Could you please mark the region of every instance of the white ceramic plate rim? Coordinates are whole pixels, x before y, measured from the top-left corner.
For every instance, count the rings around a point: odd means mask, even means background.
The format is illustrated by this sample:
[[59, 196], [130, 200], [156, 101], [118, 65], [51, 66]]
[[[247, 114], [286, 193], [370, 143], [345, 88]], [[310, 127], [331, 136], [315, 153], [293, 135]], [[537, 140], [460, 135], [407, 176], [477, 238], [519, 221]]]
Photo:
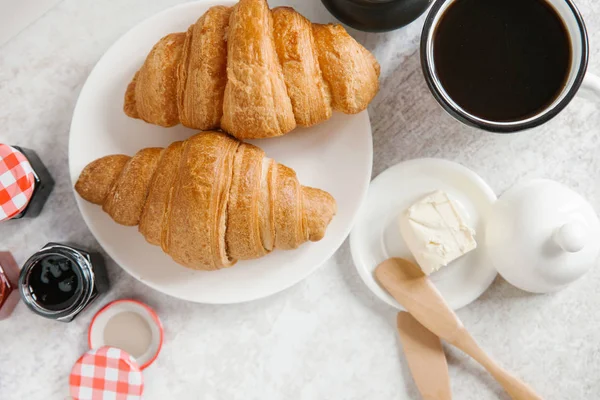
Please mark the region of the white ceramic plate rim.
[[[96, 239], [113, 260], [132, 276], [152, 288], [159, 291], [177, 298], [195, 302], [211, 304], [230, 304], [246, 302], [266, 297], [282, 291], [305, 279], [331, 258], [344, 241], [348, 237], [360, 208], [366, 197], [371, 176], [373, 155], [371, 127], [369, 121], [368, 113], [366, 110], [352, 117], [366, 119], [365, 130], [361, 135], [365, 142], [363, 146], [365, 159], [365, 164], [362, 168], [364, 179], [354, 180], [354, 186], [358, 188], [360, 195], [351, 218], [345, 222], [343, 231], [329, 247], [328, 251], [322, 251], [319, 261], [304, 267], [302, 273], [293, 278], [281, 282], [278, 287], [267, 290], [256, 290], [250, 295], [240, 296], [208, 297], [200, 293], [192, 295], [171, 290], [166, 290], [158, 284], [144, 279], [124, 262], [116, 248], [110, 243], [102, 239], [91, 218], [83, 209], [84, 200], [74, 191], [76, 201], [85, 222]], [[178, 5], [167, 9], [143, 21], [131, 29], [115, 42], [106, 52], [92, 70], [82, 89], [80, 96], [75, 108], [71, 125], [71, 132], [79, 123], [78, 118], [81, 105], [81, 99], [88, 95], [89, 83], [103, 64], [111, 58], [111, 54], [131, 35], [136, 35], [138, 30], [146, 26], [150, 26], [172, 12], [201, 7], [206, 8], [216, 5], [234, 5], [235, 1], [203, 0]], [[71, 156], [75, 150], [71, 134], [69, 146], [70, 171], [72, 183], [74, 185], [80, 173], [73, 165]], [[278, 160], [284, 163], [286, 160]]]
[[[371, 183], [372, 186], [379, 180], [384, 179], [387, 175], [392, 174], [396, 171], [406, 168], [422, 166], [433, 166], [442, 169], [455, 171], [464, 176], [479, 189], [481, 194], [492, 204], [497, 200], [497, 196], [488, 184], [475, 172], [460, 164], [449, 160], [433, 158], [419, 158], [401, 162], [390, 167], [379, 174]], [[358, 251], [359, 246], [358, 241], [361, 240], [354, 230], [350, 235], [350, 248], [355, 267], [361, 279], [373, 294], [389, 305], [401, 311], [405, 311], [403, 307], [384, 290], [377, 282], [370, 270], [359, 262], [362, 258]], [[463, 307], [475, 300], [488, 289], [497, 275], [491, 261], [489, 267], [495, 271], [491, 274], [478, 296], [468, 301], [462, 301], [454, 307], [455, 310]], [[362, 209], [355, 222], [361, 219], [364, 211]], [[368, 207], [368, 202], [364, 201], [361, 208]], [[484, 241], [477, 246], [485, 246]]]

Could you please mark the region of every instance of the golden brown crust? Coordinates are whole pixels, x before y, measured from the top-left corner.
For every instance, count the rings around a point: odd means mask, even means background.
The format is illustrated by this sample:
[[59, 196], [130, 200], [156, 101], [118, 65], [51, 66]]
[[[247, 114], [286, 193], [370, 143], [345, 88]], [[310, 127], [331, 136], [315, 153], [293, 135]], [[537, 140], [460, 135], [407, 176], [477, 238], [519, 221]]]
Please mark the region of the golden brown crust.
[[282, 249], [294, 249], [306, 241], [304, 234], [301, 204], [300, 187], [295, 171], [281, 164], [276, 164], [277, 174], [275, 182], [274, 211], [275, 235], [275, 247]]
[[148, 148], [141, 150], [128, 161], [106, 198], [103, 204], [103, 210], [111, 216], [117, 223], [128, 226], [134, 226], [138, 225], [139, 221], [146, 199], [150, 184], [152, 178], [162, 150], [161, 148]]
[[263, 247], [260, 226], [260, 204], [262, 176], [262, 161], [265, 153], [257, 147], [244, 143], [239, 146], [235, 157], [229, 201], [227, 210], [228, 214], [226, 240], [229, 256], [235, 259], [249, 259], [258, 258], [267, 254], [267, 250]]
[[232, 7], [217, 6], [211, 8], [194, 24], [189, 28], [187, 32], [181, 61], [178, 68], [178, 88], [177, 92], [179, 115], [182, 124], [195, 129], [206, 130], [219, 128], [222, 115], [224, 91], [227, 80], [227, 43], [225, 38]]
[[378, 91], [379, 65], [371, 54], [363, 50], [364, 48], [353, 39], [342, 26], [331, 24], [324, 25], [318, 24], [313, 24], [313, 31], [319, 58], [319, 62], [324, 78], [328, 83], [331, 89], [334, 110], [349, 114], [355, 114], [365, 109]]
[[[369, 63], [372, 65], [374, 72], [375, 70], [375, 75], [379, 78], [381, 70], [380, 66], [377, 60], [373, 54], [361, 45], [357, 43], [359, 47], [360, 50], [367, 61]], [[377, 80], [377, 87], [378, 85], [378, 78]]]
[[321, 240], [324, 236], [327, 228], [333, 217], [337, 211], [337, 207], [335, 199], [329, 193], [319, 189], [303, 186], [302, 187], [303, 212], [307, 234], [307, 239], [314, 242]]
[[233, 161], [239, 142], [221, 133], [214, 132], [209, 135], [202, 134], [194, 136], [186, 141], [178, 176], [175, 181], [168, 224], [168, 237], [165, 251], [171, 255], [174, 260], [190, 268], [212, 270], [232, 265], [232, 261], [226, 256], [225, 229], [226, 208], [233, 167]]
[[359, 44], [339, 25], [323, 25], [313, 24], [291, 8], [281, 7], [270, 11], [265, 0], [242, 0], [233, 8], [214, 6], [184, 33], [177, 33], [166, 36], [153, 48], [142, 67], [127, 88], [124, 109], [126, 114], [161, 126], [174, 126], [181, 120], [182, 125], [198, 129], [220, 128], [241, 139], [279, 136], [292, 130], [296, 125], [310, 126], [328, 119], [333, 109], [346, 113], [356, 113], [365, 109], [378, 90], [379, 65], [371, 53]]
[[225, 92], [221, 125], [224, 130], [241, 139], [273, 137], [282, 135], [290, 131], [296, 126], [290, 98], [288, 97], [281, 66], [278, 61], [273, 38], [273, 25], [271, 13], [265, 0], [240, 0], [231, 14], [228, 35], [228, 52], [227, 75], [228, 79]]
[[329, 194], [317, 189], [300, 186], [294, 171], [264, 156], [264, 152], [256, 147], [242, 143], [220, 132], [202, 132], [183, 142], [176, 142], [165, 149], [157, 148], [143, 149], [133, 157], [119, 155], [104, 157], [89, 164], [83, 171], [75, 187], [78, 193], [85, 199], [100, 205], [117, 222], [124, 225], [139, 225], [139, 230], [150, 243], [158, 245], [178, 263], [193, 269], [212, 270], [230, 266], [238, 259], [248, 259], [262, 256], [274, 248], [292, 249], [309, 240], [318, 240], [323, 237], [327, 226], [335, 212], [335, 202]]
[[156, 167], [156, 171], [152, 180], [148, 194], [139, 223], [139, 232], [143, 234], [146, 240], [150, 243], [156, 245], [161, 245], [162, 237], [162, 227], [165, 220], [166, 220], [167, 208], [175, 179], [179, 171], [179, 166], [181, 158], [183, 146], [183, 142], [174, 142], [163, 151]]
[[162, 38], [152, 49], [142, 67], [136, 75], [133, 89], [135, 93], [133, 100], [130, 94], [126, 93], [125, 111], [129, 110], [129, 115], [136, 113], [143, 120], [150, 123], [166, 127], [177, 125], [179, 121], [177, 102], [177, 69], [179, 64], [186, 35], [185, 33], [173, 33]]
[[136, 100], [136, 89], [137, 79], [139, 74], [139, 70], [134, 76], [132, 80], [128, 85], [125, 96], [124, 105], [124, 111], [126, 115], [132, 118], [140, 118], [137, 109]]
[[75, 185], [75, 189], [83, 199], [97, 205], [102, 205], [111, 189], [131, 157], [124, 155], [111, 155], [96, 160], [85, 167], [81, 173]]
[[290, 7], [279, 7], [273, 9], [274, 31], [275, 45], [279, 60], [282, 66], [288, 93], [291, 100], [296, 123], [303, 126], [311, 126], [329, 119], [332, 113], [331, 100], [329, 89], [322, 76], [318, 61], [318, 57], [312, 32], [311, 22]]

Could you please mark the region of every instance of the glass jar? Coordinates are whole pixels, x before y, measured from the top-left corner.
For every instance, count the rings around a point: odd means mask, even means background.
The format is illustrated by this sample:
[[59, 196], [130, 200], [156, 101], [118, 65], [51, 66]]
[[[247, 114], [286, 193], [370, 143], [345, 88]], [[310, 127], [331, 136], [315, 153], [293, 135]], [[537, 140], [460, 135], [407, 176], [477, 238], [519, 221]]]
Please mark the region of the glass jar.
[[24, 303], [35, 313], [41, 316], [63, 322], [70, 322], [109, 288], [108, 278], [103, 260], [100, 254], [86, 251], [66, 245], [54, 243], [49, 243], [27, 260], [21, 271], [19, 279], [19, 289]]
[[407, 25], [412, 22], [425, 12], [433, 0], [322, 0], [322, 2], [333, 15], [342, 22], [358, 30], [374, 32], [380, 32], [393, 30]]
[[54, 181], [43, 163], [34, 151], [23, 148], [0, 143], [0, 221], [17, 219], [26, 217], [31, 218], [38, 216], [47, 200], [54, 186]]
[[7, 252], [0, 252], [0, 320], [7, 319], [12, 313], [19, 300], [18, 284], [19, 270], [18, 266], [11, 253]]

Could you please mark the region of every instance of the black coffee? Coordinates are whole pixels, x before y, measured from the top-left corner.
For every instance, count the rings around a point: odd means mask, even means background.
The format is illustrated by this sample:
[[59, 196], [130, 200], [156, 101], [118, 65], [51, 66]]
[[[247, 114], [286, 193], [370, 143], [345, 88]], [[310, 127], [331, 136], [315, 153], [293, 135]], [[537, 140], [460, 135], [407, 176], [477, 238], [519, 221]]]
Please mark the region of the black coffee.
[[571, 67], [571, 49], [568, 31], [557, 12], [545, 0], [456, 0], [444, 13], [434, 34], [434, 60], [438, 77], [449, 96], [466, 111], [475, 116], [492, 121], [504, 122], [521, 120], [534, 115], [546, 108], [556, 99], [564, 87]]
[[72, 261], [65, 257], [56, 255], [45, 257], [32, 268], [29, 280], [29, 286], [33, 296], [37, 303], [48, 310], [57, 311], [62, 311], [70, 307], [77, 299], [82, 290], [82, 280], [80, 274], [77, 273], [76, 267]]

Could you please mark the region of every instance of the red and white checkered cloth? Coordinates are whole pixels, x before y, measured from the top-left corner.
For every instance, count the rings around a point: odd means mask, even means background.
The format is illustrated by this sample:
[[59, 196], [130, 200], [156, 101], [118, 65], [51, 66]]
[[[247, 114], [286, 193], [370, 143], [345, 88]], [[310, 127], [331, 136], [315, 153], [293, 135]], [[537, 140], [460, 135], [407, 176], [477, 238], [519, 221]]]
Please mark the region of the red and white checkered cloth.
[[134, 358], [127, 353], [117, 348], [105, 346], [98, 349], [88, 351], [75, 364], [70, 375], [70, 394], [76, 400], [140, 400], [143, 390], [143, 379], [142, 374]]
[[6, 220], [11, 218], [23, 211], [27, 206], [33, 194], [35, 183], [35, 175], [30, 163], [22, 153], [12, 147], [5, 144], [0, 144], [0, 221]]

